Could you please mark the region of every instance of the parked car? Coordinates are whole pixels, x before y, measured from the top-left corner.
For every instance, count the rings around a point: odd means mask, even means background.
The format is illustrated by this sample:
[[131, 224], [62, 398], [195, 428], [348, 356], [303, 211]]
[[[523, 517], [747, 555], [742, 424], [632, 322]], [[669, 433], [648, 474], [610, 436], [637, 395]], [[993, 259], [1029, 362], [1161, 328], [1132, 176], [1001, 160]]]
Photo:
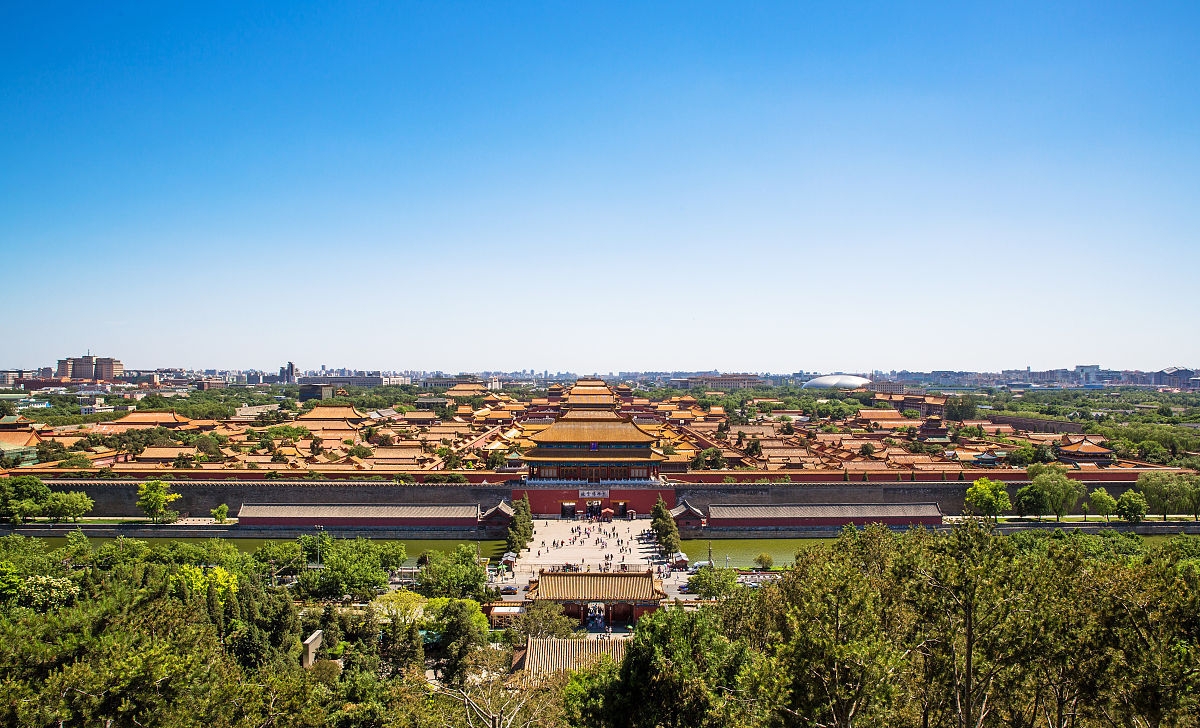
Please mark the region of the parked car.
[[516, 585], [509, 584], [501, 587], [500, 593], [506, 595], [515, 595], [519, 593], [519, 591]]

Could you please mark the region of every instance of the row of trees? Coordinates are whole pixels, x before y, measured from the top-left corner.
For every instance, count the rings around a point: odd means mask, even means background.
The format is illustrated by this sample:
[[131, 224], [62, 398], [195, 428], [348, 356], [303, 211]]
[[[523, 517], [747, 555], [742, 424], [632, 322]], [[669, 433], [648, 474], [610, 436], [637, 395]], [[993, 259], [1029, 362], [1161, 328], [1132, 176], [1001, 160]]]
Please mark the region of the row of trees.
[[39, 478], [32, 476], [14, 476], [0, 479], [0, 519], [16, 524], [24, 523], [30, 519], [41, 516], [49, 518], [52, 522], [75, 521], [91, 512], [95, 502], [83, 492], [52, 492]]
[[1149, 513], [1160, 514], [1164, 521], [1170, 513], [1187, 513], [1200, 521], [1200, 477], [1191, 474], [1162, 471], [1142, 473], [1133, 489], [1127, 490], [1118, 500], [1101, 487], [1089, 493], [1083, 483], [1069, 478], [1062, 466], [1035, 464], [1028, 468], [1030, 483], [1020, 488], [1011, 500], [1005, 483], [983, 478], [975, 481], [967, 490], [966, 503], [978, 513], [994, 520], [1011, 510], [1020, 516], [1041, 516], [1052, 514], [1059, 520], [1079, 506], [1086, 515], [1090, 512], [1108, 519], [1115, 514], [1130, 522], [1140, 522]]

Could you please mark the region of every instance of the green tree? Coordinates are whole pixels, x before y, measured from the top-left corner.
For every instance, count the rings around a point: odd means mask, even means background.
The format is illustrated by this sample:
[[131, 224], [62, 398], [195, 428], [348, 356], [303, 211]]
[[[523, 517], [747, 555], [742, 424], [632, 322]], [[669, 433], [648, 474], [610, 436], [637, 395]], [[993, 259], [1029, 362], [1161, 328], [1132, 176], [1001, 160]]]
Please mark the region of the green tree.
[[69, 519], [75, 522], [80, 518], [88, 514], [94, 506], [94, 500], [82, 492], [53, 492], [48, 498], [42, 507], [42, 512], [53, 522], [59, 522]]
[[227, 504], [220, 504], [215, 508], [210, 510], [210, 514], [218, 524], [224, 524], [228, 519], [229, 508]]
[[494, 470], [504, 467], [505, 463], [505, 453], [501, 450], [497, 449], [489, 452], [487, 460], [487, 469]]
[[993, 481], [985, 477], [974, 481], [967, 491], [965, 499], [966, 503], [981, 514], [994, 520], [998, 520], [998, 516], [1010, 510], [1011, 506], [1006, 485], [1002, 482]]
[[780, 583], [782, 605], [775, 611], [770, 641], [779, 645], [773, 667], [782, 676], [781, 703], [773, 712], [786, 722], [789, 715], [804, 715], [812, 725], [839, 726], [866, 725], [894, 725], [902, 722], [896, 708], [901, 704], [906, 647], [897, 637], [907, 627], [899, 601], [902, 595], [890, 574], [895, 553], [891, 535], [875, 530], [870, 533], [847, 533], [831, 548], [798, 552], [795, 568]]
[[720, 448], [708, 448], [696, 453], [690, 463], [691, 470], [704, 470], [723, 469], [727, 467], [727, 463]]
[[1185, 492], [1181, 485], [1179, 478], [1173, 473], [1162, 471], [1142, 472], [1138, 478], [1136, 487], [1143, 495], [1150, 512], [1162, 515], [1162, 520], [1166, 521], [1168, 514], [1181, 505], [1184, 501]]
[[945, 415], [947, 420], [957, 421], [972, 420], [976, 418], [977, 401], [975, 397], [971, 396], [949, 398], [945, 406]]
[[737, 570], [722, 568], [718, 568], [711, 565], [704, 565], [688, 580], [688, 591], [699, 596], [703, 599], [720, 599], [727, 598], [740, 588], [737, 581]]
[[152, 523], [159, 523], [172, 518], [173, 512], [168, 509], [170, 505], [181, 498], [180, 494], [171, 492], [169, 484], [160, 480], [150, 480], [139, 485], [136, 505], [151, 519]]
[[773, 557], [768, 552], [762, 552], [755, 557], [754, 562], [759, 569], [765, 570], [769, 570], [773, 567], [774, 563]]
[[418, 592], [427, 597], [464, 598], [482, 602], [487, 600], [488, 594], [486, 569], [478, 560], [475, 547], [461, 543], [453, 552], [433, 551], [429, 552], [429, 559], [418, 574]]
[[726, 634], [713, 610], [686, 612], [676, 609], [664, 609], [642, 618], [634, 637], [629, 643], [615, 684], [605, 689], [606, 694], [601, 712], [608, 716], [608, 724], [638, 728], [718, 728], [753, 725], [765, 718], [763, 701], [745, 700], [741, 696], [756, 694], [752, 689], [758, 677], [768, 672], [763, 658], [743, 640]]
[[562, 606], [558, 603], [544, 600], [530, 602], [525, 608], [525, 612], [514, 621], [512, 631], [522, 644], [529, 638], [567, 638], [575, 636], [578, 628], [578, 621], [564, 615]]
[[908, 586], [906, 601], [913, 614], [910, 644], [919, 645], [914, 666], [920, 682], [933, 691], [921, 699], [931, 725], [984, 726], [989, 707], [1002, 692], [1002, 678], [1020, 663], [1021, 655], [1010, 646], [1013, 634], [1020, 633], [1019, 620], [1021, 614], [1007, 595], [1007, 578], [1015, 555], [1011, 542], [993, 535], [990, 526], [969, 518], [956, 524], [947, 536], [931, 542], [913, 567], [903, 566]]
[[1091, 492], [1089, 499], [1091, 510], [1097, 514], [1104, 517], [1107, 523], [1109, 521], [1112, 514], [1116, 512], [1117, 502], [1103, 487], [1098, 487]]
[[0, 516], [15, 523], [22, 523], [28, 518], [39, 513], [42, 505], [50, 498], [50, 489], [36, 476], [13, 476], [0, 479]]
[[473, 652], [487, 645], [486, 618], [480, 622], [481, 613], [478, 603], [465, 599], [450, 599], [441, 611], [439, 647], [441, 654], [439, 665], [439, 673], [442, 680], [451, 685], [461, 685], [467, 676], [468, 659]]
[[1134, 490], [1128, 490], [1117, 499], [1116, 512], [1120, 517], [1132, 523], [1136, 524], [1142, 521], [1145, 517], [1148, 511], [1148, 507], [1146, 499], [1141, 493]]
[[1082, 483], [1066, 476], [1063, 472], [1056, 470], [1050, 470], [1039, 473], [1032, 479], [1031, 486], [1043, 495], [1048, 510], [1055, 515], [1057, 522], [1063, 516], [1069, 513], [1086, 493], [1086, 486]]
[[1200, 475], [1193, 474], [1191, 475], [1179, 475], [1179, 489], [1180, 505], [1185, 512], [1192, 514], [1195, 520], [1200, 520]]
[[1018, 489], [1013, 505], [1014, 512], [1020, 517], [1033, 516], [1040, 518], [1050, 511], [1045, 492], [1036, 486], [1029, 484]]
[[661, 550], [668, 556], [677, 552], [681, 549], [681, 542], [678, 527], [660, 495], [651, 510], [651, 529], [655, 534]]
[[363, 459], [367, 459], [373, 457], [373, 451], [369, 448], [361, 444], [355, 444], [347, 450], [347, 456]]

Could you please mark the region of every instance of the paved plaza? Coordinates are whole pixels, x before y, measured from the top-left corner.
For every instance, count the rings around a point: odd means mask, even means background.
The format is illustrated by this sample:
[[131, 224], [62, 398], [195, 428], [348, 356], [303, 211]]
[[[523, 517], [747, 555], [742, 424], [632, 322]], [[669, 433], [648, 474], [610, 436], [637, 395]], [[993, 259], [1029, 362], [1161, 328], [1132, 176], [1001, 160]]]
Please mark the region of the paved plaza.
[[[687, 575], [682, 572], [672, 573], [666, 570], [655, 543], [650, 536], [648, 519], [628, 520], [594, 523], [589, 521], [534, 519], [534, 534], [528, 549], [519, 553], [512, 582], [523, 585], [540, 570], [559, 570], [565, 566], [578, 567], [584, 572], [634, 570], [656, 569], [670, 598], [679, 597], [678, 586], [686, 581]], [[523, 599], [522, 595], [510, 595], [505, 599]]]

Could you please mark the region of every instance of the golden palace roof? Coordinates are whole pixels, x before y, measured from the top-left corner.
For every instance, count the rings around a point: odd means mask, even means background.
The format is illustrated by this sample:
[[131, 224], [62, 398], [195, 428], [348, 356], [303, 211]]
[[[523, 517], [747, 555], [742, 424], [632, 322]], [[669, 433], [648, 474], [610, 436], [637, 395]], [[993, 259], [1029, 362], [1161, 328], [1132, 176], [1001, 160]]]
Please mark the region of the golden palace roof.
[[607, 414], [601, 418], [585, 418], [580, 417], [562, 418], [540, 432], [529, 436], [536, 444], [562, 443], [615, 443], [648, 444], [656, 440], [655, 436], [646, 432], [631, 422], [625, 420], [608, 418]]

